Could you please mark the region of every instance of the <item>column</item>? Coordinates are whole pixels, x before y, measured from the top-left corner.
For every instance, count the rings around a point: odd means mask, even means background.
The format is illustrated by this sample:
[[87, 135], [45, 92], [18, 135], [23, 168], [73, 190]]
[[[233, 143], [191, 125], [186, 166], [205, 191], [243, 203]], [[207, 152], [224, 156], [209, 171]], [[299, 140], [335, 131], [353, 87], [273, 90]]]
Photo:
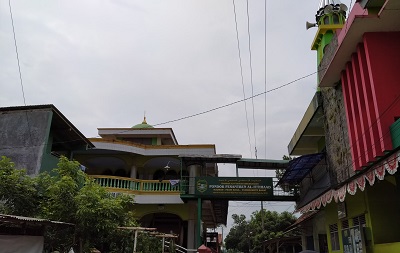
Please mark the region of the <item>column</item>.
[[190, 210], [188, 222], [187, 237], [187, 249], [196, 249], [195, 244], [196, 226], [196, 204], [194, 201], [190, 201], [188, 204], [191, 206], [189, 208]]
[[189, 177], [189, 194], [194, 194], [195, 192], [195, 178], [196, 176], [200, 176], [201, 166], [199, 165], [190, 165], [189, 167], [188, 165]]
[[136, 179], [137, 171], [137, 167], [134, 165], [132, 165], [130, 173], [130, 178]]

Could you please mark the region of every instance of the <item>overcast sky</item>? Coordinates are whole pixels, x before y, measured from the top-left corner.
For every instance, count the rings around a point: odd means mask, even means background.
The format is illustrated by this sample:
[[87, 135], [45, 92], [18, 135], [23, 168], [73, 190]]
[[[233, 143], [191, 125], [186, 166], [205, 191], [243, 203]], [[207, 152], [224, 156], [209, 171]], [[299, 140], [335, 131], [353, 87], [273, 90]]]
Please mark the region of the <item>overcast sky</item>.
[[[53, 104], [87, 137], [97, 137], [97, 128], [110, 127], [130, 127], [141, 122], [145, 110], [148, 123], [154, 125], [199, 113], [243, 99], [243, 88], [241, 78], [232, 0], [164, 0], [160, 1], [108, 0], [87, 0], [49, 1], [13, 0], [11, 2], [26, 105]], [[180, 144], [215, 144], [217, 153], [241, 154], [244, 158], [255, 158], [254, 150], [255, 142], [258, 152], [258, 158], [277, 159], [288, 153], [287, 146], [316, 90], [316, 74], [282, 88], [246, 101], [248, 129], [244, 102], [180, 121], [155, 126], [172, 128]], [[249, 0], [252, 79], [250, 73], [248, 25], [246, 11], [246, 0], [235, 0], [246, 98], [265, 91], [265, 69], [267, 74], [266, 89], [270, 90], [316, 71], [316, 52], [309, 50], [317, 28], [306, 31], [305, 21], [315, 22], [315, 15], [319, 4], [318, 0], [297, 1], [289, 0], [267, 1], [267, 68], [264, 63], [265, 47], [265, 27], [264, 0]], [[8, 0], [0, 0], [0, 107], [24, 105], [20, 81]], [[232, 213], [245, 213], [248, 217], [258, 203], [231, 202], [229, 218]], [[266, 208], [272, 210], [293, 210], [293, 204], [267, 203]], [[235, 176], [234, 168], [220, 165], [220, 176]], [[266, 176], [267, 172], [248, 171], [239, 173], [244, 176]], [[343, 1], [348, 7], [351, 1]]]

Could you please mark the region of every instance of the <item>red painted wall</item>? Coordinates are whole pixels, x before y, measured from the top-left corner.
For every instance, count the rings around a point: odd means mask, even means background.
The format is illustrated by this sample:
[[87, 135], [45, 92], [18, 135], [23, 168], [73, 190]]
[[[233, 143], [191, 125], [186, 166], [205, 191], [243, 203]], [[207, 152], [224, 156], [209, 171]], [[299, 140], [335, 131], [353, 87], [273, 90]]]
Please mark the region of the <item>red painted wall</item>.
[[392, 145], [389, 126], [394, 123], [396, 117], [400, 117], [400, 32], [380, 32], [378, 33], [365, 33], [363, 37], [363, 43], [358, 45], [356, 53], [352, 55], [351, 60], [347, 65], [341, 76], [346, 112], [347, 121], [349, 129], [349, 137], [354, 169], [358, 170], [367, 165], [385, 152], [392, 149]]
[[366, 57], [373, 98], [374, 107], [376, 108], [376, 113], [378, 132], [382, 151], [392, 150], [392, 146], [389, 128], [394, 122], [394, 118], [400, 116], [400, 59], [400, 32], [388, 32], [386, 33], [368, 33], [364, 34], [364, 44], [366, 53]]

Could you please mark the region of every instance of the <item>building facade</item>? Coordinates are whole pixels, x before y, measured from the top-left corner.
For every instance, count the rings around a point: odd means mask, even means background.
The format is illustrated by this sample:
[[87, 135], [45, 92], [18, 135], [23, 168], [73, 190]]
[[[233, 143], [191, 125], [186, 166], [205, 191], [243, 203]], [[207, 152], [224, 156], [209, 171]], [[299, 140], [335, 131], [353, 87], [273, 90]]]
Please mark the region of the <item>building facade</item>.
[[[172, 128], [155, 128], [148, 124], [145, 118], [142, 123], [129, 128], [98, 128], [100, 138], [87, 139], [54, 105], [40, 105], [0, 108], [0, 155], [10, 157], [18, 169], [27, 169], [28, 174], [35, 175], [44, 171], [50, 171], [57, 166], [58, 158], [62, 155], [81, 163], [83, 170], [93, 179], [113, 194], [125, 193], [134, 195], [134, 213], [141, 226], [156, 228], [158, 232], [177, 235], [177, 243], [185, 248], [195, 250], [206, 241], [207, 231], [227, 222], [228, 200], [211, 200], [188, 197], [193, 195], [195, 177], [202, 176], [218, 177], [218, 170], [217, 163], [204, 161], [203, 157], [223, 159], [223, 156], [216, 155], [215, 145], [211, 144], [199, 145], [179, 145]], [[241, 157], [229, 157], [235, 161]]]
[[[214, 163], [183, 163], [181, 157], [200, 156], [212, 156], [216, 154], [215, 145], [179, 145], [172, 128], [155, 128], [148, 124], [145, 117], [143, 122], [130, 128], [98, 128], [99, 138], [90, 139], [96, 148], [74, 152], [74, 158], [86, 167], [86, 173], [111, 192], [116, 193], [126, 193], [135, 195], [135, 214], [141, 226], [157, 228], [158, 232], [178, 235], [178, 244], [186, 248], [195, 249], [199, 246], [198, 238], [205, 238], [206, 230], [215, 228], [222, 224], [226, 224], [228, 202], [202, 200], [201, 211], [197, 210], [199, 205], [198, 200], [185, 200], [181, 198], [184, 188], [190, 188], [194, 183], [194, 178], [198, 176], [218, 176], [218, 166]], [[201, 230], [198, 226], [198, 218], [199, 212], [201, 216]], [[224, 211], [216, 213], [216, 209]]]
[[313, 166], [289, 167], [280, 183], [300, 187], [300, 197], [297, 201], [297, 209], [305, 214], [297, 225], [302, 230], [303, 249], [312, 249], [321, 252], [400, 252], [400, 234], [398, 230], [400, 223], [400, 193], [398, 169], [400, 158], [400, 147], [399, 143], [400, 131], [400, 80], [398, 73], [400, 66], [400, 2], [395, 0], [378, 1], [374, 0], [356, 1], [345, 22], [347, 7], [338, 1], [323, 0], [317, 12], [316, 18], [318, 29], [311, 48], [317, 51], [318, 79], [318, 89], [288, 146], [289, 155], [301, 156], [290, 162], [295, 163], [306, 158], [314, 160]]
[[26, 169], [29, 175], [36, 175], [40, 172], [45, 171], [50, 171], [57, 166], [58, 158], [62, 155], [71, 158], [75, 150], [84, 150], [95, 147], [54, 105], [36, 105], [32, 106], [4, 107], [0, 109], [0, 146], [1, 156], [7, 156], [14, 162], [19, 169]]

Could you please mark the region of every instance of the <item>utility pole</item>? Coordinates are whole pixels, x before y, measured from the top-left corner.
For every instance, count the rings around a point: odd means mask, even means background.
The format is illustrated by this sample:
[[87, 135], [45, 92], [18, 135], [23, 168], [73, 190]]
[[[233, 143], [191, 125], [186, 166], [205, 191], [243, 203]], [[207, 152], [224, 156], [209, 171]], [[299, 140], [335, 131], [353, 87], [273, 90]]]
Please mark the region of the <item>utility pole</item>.
[[263, 217], [264, 210], [263, 205], [263, 201], [261, 201], [261, 218], [262, 232], [264, 229], [264, 215]]

